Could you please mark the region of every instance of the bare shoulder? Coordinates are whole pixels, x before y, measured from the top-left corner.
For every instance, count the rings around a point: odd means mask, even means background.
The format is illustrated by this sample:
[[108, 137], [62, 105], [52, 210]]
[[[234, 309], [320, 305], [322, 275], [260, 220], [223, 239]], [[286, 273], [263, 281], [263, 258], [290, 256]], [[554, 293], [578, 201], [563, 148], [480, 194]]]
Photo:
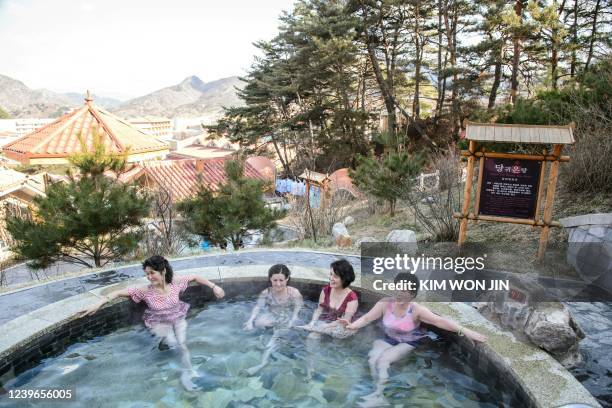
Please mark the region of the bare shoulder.
[[290, 296], [295, 297], [302, 297], [301, 293], [300, 292], [297, 288], [293, 287], [288, 287], [290, 294]]

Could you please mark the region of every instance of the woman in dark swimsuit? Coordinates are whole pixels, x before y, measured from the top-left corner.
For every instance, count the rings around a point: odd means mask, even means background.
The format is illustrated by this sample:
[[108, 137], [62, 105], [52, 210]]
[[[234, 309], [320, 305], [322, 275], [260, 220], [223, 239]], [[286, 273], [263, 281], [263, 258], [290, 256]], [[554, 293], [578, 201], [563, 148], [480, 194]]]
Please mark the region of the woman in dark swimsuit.
[[330, 335], [334, 337], [342, 338], [352, 334], [350, 330], [345, 330], [343, 326], [338, 324], [337, 320], [341, 318], [351, 322], [358, 308], [358, 303], [357, 294], [350, 289], [350, 284], [356, 279], [352, 265], [346, 259], [342, 259], [331, 263], [329, 284], [324, 287], [321, 292], [317, 309], [315, 311], [309, 324], [301, 327], [312, 332], [309, 337], [316, 338], [321, 333]]

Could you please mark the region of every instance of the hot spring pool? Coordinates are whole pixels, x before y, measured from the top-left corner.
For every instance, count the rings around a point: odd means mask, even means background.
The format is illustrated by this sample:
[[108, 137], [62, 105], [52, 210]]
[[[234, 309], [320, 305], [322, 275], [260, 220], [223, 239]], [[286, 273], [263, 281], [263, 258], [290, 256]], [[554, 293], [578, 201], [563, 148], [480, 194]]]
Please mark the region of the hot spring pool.
[[[372, 343], [381, 333], [374, 325], [345, 340], [323, 339], [316, 350], [308, 352], [305, 346], [306, 333], [296, 329], [283, 334], [269, 364], [254, 376], [247, 376], [244, 370], [259, 363], [264, 349], [271, 336], [271, 330], [246, 332], [242, 328], [254, 305], [254, 299], [235, 298], [227, 301], [206, 303], [203, 307], [192, 309], [188, 317], [187, 343], [191, 353], [193, 366], [203, 377], [194, 381], [204, 389], [193, 392], [184, 391], [179, 381], [181, 366], [177, 350], [159, 351], [155, 340], [141, 323], [120, 328], [112, 333], [72, 344], [59, 355], [42, 360], [38, 365], [25, 371], [4, 383], [5, 389], [58, 388], [75, 388], [76, 406], [165, 407], [188, 406], [220, 407], [292, 407], [355, 406], [361, 397], [374, 391], [367, 364], [367, 353]], [[390, 378], [384, 394], [393, 407], [485, 407], [514, 406], [518, 404], [505, 389], [503, 378], [476, 371], [467, 365], [461, 347], [430, 332], [429, 337], [405, 360], [391, 367]], [[24, 402], [8, 401], [5, 395], [0, 398], [0, 407], [31, 406], [75, 406], [65, 402]], [[300, 320], [308, 321], [316, 304], [307, 301]], [[316, 372], [311, 380], [305, 380], [309, 358]]]

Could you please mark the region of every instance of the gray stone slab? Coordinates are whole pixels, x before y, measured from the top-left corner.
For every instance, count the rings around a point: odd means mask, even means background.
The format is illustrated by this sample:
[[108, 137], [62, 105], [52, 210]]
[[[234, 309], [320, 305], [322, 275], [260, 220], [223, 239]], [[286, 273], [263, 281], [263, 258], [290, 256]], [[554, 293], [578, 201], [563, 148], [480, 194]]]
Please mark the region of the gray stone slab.
[[563, 218], [559, 220], [562, 225], [567, 228], [575, 227], [585, 225], [605, 225], [612, 226], [612, 213], [597, 213], [593, 214], [589, 214], [570, 217]]

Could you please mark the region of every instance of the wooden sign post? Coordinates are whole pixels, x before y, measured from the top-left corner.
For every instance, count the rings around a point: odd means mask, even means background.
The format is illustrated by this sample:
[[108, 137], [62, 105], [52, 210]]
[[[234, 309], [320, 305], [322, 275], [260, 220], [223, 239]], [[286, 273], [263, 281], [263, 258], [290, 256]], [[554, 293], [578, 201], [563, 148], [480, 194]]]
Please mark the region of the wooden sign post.
[[[467, 237], [468, 220], [500, 222], [529, 225], [542, 228], [537, 258], [542, 261], [547, 247], [550, 228], [562, 226], [557, 222], [552, 220], [552, 211], [559, 169], [559, 162], [568, 162], [570, 157], [561, 155], [564, 144], [574, 144], [573, 126], [550, 126], [486, 124], [466, 122], [466, 138], [469, 142], [468, 151], [462, 151], [462, 155], [468, 157], [464, 196], [461, 213], [455, 213], [454, 217], [460, 219], [460, 226], [458, 244], [462, 245]], [[483, 145], [479, 147], [478, 142], [524, 144], [544, 144], [553, 146], [552, 153], [544, 149], [541, 154], [505, 153], [487, 152]], [[476, 157], [479, 159], [477, 184], [472, 213], [470, 210]], [[546, 168], [549, 162], [548, 182], [545, 188]], [[545, 205], [541, 215], [542, 201]], [[547, 196], [543, 202], [544, 190]]]

